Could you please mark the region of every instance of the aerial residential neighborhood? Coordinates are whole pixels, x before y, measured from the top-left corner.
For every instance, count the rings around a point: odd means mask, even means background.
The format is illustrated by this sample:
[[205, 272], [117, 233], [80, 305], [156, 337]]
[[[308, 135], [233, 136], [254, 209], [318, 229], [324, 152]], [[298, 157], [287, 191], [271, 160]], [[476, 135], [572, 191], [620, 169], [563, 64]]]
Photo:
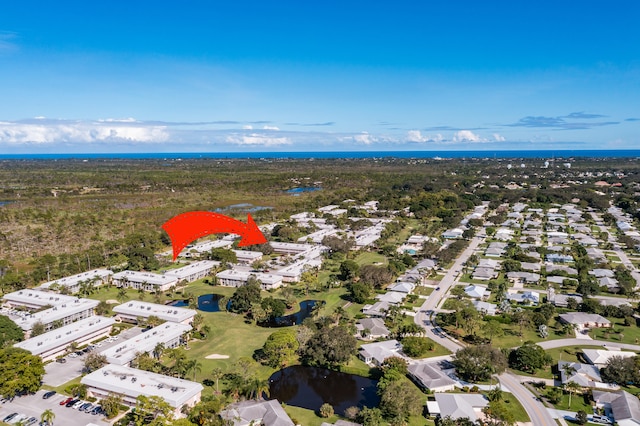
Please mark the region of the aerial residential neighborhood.
[[[504, 199], [467, 202], [451, 192], [416, 192], [414, 202], [344, 199], [294, 212], [276, 220], [261, 220], [259, 226], [268, 243], [238, 248], [238, 234], [213, 235], [191, 242], [173, 262], [168, 242], [140, 244], [154, 249], [132, 253], [129, 261], [52, 279], [51, 265], [40, 283], [3, 292], [1, 312], [20, 334], [11, 344], [42, 362], [42, 380], [21, 392], [8, 390], [0, 414], [10, 422], [52, 416], [66, 425], [108, 424], [127, 425], [143, 418], [169, 424], [230, 424], [242, 426], [258, 422], [267, 425], [373, 425], [377, 417], [394, 425], [390, 412], [412, 425], [486, 424], [567, 424], [577, 421], [626, 424], [639, 421], [636, 384], [640, 349], [637, 303], [640, 285], [637, 219], [613, 203], [599, 209], [575, 196], [563, 203], [537, 202], [523, 196], [509, 198], [519, 190], [507, 185]], [[291, 389], [294, 378], [306, 384], [327, 380], [329, 395], [311, 385], [302, 398]], [[447, 203], [459, 211], [453, 218], [431, 220], [430, 209], [437, 215]]]

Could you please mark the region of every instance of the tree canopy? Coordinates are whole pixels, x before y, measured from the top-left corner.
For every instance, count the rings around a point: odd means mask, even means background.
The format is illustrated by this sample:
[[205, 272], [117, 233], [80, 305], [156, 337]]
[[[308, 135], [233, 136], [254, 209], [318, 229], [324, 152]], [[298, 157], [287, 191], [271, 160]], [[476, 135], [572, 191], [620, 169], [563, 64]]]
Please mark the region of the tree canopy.
[[0, 347], [4, 347], [10, 344], [24, 340], [24, 333], [22, 329], [8, 317], [0, 314]]
[[507, 359], [500, 350], [489, 345], [479, 345], [475, 346], [469, 346], [457, 351], [452, 362], [455, 367], [457, 374], [466, 381], [473, 382], [487, 380], [494, 374], [499, 374], [505, 371], [507, 364]]
[[313, 336], [306, 342], [306, 346], [301, 351], [301, 357], [304, 364], [316, 366], [335, 366], [347, 362], [356, 351], [357, 342], [354, 336], [345, 328], [341, 326], [325, 327], [315, 332]]
[[7, 398], [13, 397], [20, 393], [32, 393], [37, 391], [40, 387], [43, 376], [45, 372], [43, 363], [40, 357], [33, 355], [27, 351], [19, 348], [10, 347], [5, 349], [0, 349], [0, 394]]

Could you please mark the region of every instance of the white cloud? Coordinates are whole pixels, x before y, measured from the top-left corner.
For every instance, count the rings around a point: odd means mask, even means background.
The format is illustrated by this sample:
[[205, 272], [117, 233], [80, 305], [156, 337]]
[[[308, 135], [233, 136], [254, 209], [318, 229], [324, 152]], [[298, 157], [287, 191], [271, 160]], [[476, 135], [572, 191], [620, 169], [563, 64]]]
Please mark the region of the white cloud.
[[424, 135], [423, 136], [419, 130], [411, 130], [408, 131], [406, 140], [409, 142], [416, 142], [420, 143], [431, 142], [440, 142], [444, 140], [444, 138], [441, 134], [437, 134], [434, 136]]
[[242, 135], [234, 134], [226, 136], [226, 142], [237, 145], [262, 146], [270, 146], [289, 145], [293, 142], [287, 137], [272, 137], [267, 135], [255, 133], [252, 133], [248, 135]]
[[485, 140], [479, 136], [480, 135], [475, 134], [471, 131], [467, 130], [460, 130], [462, 131], [455, 132], [452, 138], [453, 142], [482, 142]]
[[281, 130], [279, 128], [275, 126], [270, 126], [266, 125], [262, 128], [265, 130], [272, 130], [277, 131]]
[[243, 125], [242, 129], [245, 130], [252, 130], [253, 128], [253, 126], [251, 125]]
[[17, 144], [35, 143], [40, 144], [73, 143], [125, 142], [165, 142], [170, 138], [165, 126], [135, 126], [98, 123], [65, 123], [53, 124], [47, 123], [41, 124], [0, 122], [0, 143]]
[[498, 142], [502, 142], [506, 141], [506, 138], [503, 136], [497, 133], [495, 133], [491, 136], [493, 136], [494, 140]]
[[353, 136], [353, 139], [357, 142], [369, 145], [376, 141], [377, 139], [364, 130], [362, 133]]
[[130, 118], [117, 119], [111, 118], [103, 119], [99, 119], [98, 122], [115, 123], [134, 123], [138, 121], [134, 118], [128, 117]]

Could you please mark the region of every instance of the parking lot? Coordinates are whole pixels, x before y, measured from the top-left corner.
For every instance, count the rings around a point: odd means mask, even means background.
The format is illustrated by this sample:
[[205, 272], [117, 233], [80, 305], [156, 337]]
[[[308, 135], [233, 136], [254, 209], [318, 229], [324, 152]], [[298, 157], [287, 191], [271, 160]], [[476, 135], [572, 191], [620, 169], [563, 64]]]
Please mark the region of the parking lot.
[[17, 397], [12, 401], [6, 401], [0, 405], [0, 420], [13, 413], [18, 413], [37, 418], [39, 423], [41, 414], [47, 409], [51, 409], [55, 414], [54, 425], [75, 426], [84, 426], [90, 423], [98, 425], [107, 425], [111, 424], [102, 416], [98, 415], [93, 415], [59, 405], [59, 403], [68, 398], [58, 393], [48, 399], [43, 399], [42, 397], [46, 391], [42, 390], [35, 394], [21, 397]]
[[[75, 357], [66, 356], [66, 363], [52, 362], [45, 366], [45, 375], [43, 379], [44, 384], [55, 387], [62, 385], [81, 375], [84, 365], [84, 361], [86, 354]], [[118, 344], [124, 340], [134, 337], [142, 333], [141, 327], [134, 327], [124, 331], [118, 335], [118, 340], [111, 342], [103, 341], [101, 347], [94, 349], [96, 352], [100, 352]]]

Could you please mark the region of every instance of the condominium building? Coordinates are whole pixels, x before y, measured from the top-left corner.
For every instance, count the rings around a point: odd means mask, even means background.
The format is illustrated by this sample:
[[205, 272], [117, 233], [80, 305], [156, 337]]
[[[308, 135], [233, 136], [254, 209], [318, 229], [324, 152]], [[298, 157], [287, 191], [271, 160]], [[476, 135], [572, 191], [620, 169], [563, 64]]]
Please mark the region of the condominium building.
[[83, 377], [80, 382], [86, 385], [88, 396], [101, 399], [105, 398], [112, 394], [122, 395], [124, 405], [135, 406], [137, 397], [141, 395], [148, 397], [156, 396], [161, 398], [174, 408], [176, 417], [183, 417], [181, 410], [183, 406], [192, 407], [200, 401], [203, 386], [199, 383], [132, 368], [122, 365], [109, 364]]
[[110, 334], [115, 319], [99, 316], [93, 316], [86, 318], [18, 343], [13, 346], [27, 350], [33, 354], [41, 357], [43, 361], [47, 361], [52, 360], [65, 353], [69, 346], [74, 342], [78, 345], [82, 345]]

